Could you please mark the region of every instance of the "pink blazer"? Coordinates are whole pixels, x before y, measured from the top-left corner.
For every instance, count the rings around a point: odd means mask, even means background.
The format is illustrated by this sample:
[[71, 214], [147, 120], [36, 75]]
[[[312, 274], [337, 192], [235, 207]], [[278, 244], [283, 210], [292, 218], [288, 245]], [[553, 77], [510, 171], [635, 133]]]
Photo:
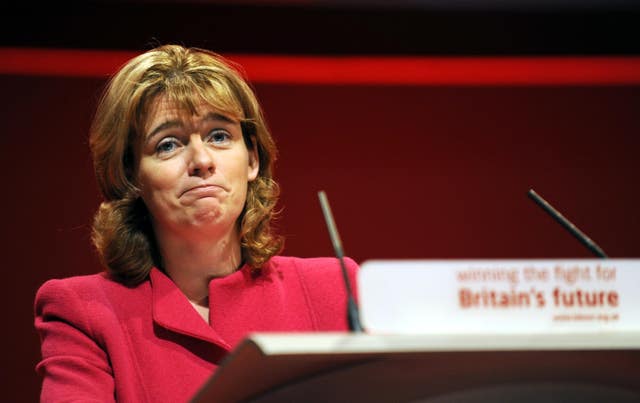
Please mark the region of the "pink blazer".
[[[41, 338], [42, 358], [36, 369], [43, 378], [41, 402], [109, 402], [186, 402], [214, 372], [222, 359], [250, 332], [347, 331], [345, 290], [338, 260], [333, 258], [306, 259], [287, 257], [274, 257], [265, 266], [261, 275], [253, 276], [247, 266], [228, 276], [214, 280], [209, 284], [210, 325], [203, 321], [184, 295], [164, 273], [156, 268], [152, 269], [149, 279], [136, 287], [128, 287], [112, 280], [105, 273], [48, 281], [38, 291], [35, 302], [35, 326]], [[347, 265], [354, 290], [357, 264], [348, 258]]]

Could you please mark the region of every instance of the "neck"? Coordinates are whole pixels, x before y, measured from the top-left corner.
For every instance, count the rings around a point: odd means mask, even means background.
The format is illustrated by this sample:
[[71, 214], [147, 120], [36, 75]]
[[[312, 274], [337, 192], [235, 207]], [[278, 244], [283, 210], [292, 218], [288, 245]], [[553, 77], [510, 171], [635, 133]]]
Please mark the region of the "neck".
[[241, 263], [241, 253], [240, 240], [235, 224], [230, 230], [217, 236], [201, 237], [197, 240], [184, 238], [171, 233], [156, 230], [156, 236], [165, 271], [192, 303], [208, 308], [208, 284], [214, 278], [226, 276], [236, 271]]

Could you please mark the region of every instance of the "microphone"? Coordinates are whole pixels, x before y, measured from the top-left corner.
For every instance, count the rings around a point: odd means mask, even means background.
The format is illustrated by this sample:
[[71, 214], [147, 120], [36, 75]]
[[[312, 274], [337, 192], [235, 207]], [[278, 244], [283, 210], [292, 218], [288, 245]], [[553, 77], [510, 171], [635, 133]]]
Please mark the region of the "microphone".
[[344, 254], [341, 241], [332, 214], [327, 197], [324, 191], [320, 191], [318, 194], [321, 207], [335, 253], [340, 262], [347, 295], [347, 320], [350, 331], [355, 332], [363, 332], [363, 328], [360, 322], [359, 314], [359, 310], [354, 298], [350, 282], [344, 262]]
[[555, 209], [545, 200], [532, 189], [528, 190], [528, 196], [554, 219], [564, 227], [596, 256], [602, 258], [606, 258], [608, 257], [602, 249], [592, 240], [581, 231], [578, 228]]

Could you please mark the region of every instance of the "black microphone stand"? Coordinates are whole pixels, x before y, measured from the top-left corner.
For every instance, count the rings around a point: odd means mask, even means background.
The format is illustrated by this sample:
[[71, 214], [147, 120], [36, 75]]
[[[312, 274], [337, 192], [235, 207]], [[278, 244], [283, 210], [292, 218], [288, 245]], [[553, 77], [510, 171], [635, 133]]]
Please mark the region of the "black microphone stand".
[[581, 231], [545, 200], [532, 189], [528, 190], [528, 196], [546, 212], [567, 230], [596, 256], [602, 258], [608, 258], [604, 251], [592, 240]]
[[324, 191], [320, 191], [318, 194], [322, 210], [329, 233], [334, 249], [336, 255], [339, 260], [341, 267], [347, 294], [347, 318], [349, 329], [353, 332], [363, 332], [363, 328], [360, 322], [358, 306], [353, 295], [352, 289], [344, 261], [344, 254], [341, 242], [326, 195]]

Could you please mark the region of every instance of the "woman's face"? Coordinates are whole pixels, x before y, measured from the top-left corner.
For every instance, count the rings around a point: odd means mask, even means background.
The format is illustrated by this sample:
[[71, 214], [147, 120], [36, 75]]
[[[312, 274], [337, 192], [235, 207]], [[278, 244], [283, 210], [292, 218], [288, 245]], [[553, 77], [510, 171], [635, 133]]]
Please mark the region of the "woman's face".
[[246, 148], [239, 122], [220, 113], [204, 103], [200, 104], [194, 116], [180, 108], [160, 95], [151, 103], [144, 126], [137, 176], [142, 198], [151, 214], [156, 232], [166, 231], [184, 238], [194, 237], [199, 235], [210, 236], [220, 235], [232, 229], [243, 209], [246, 199], [248, 183], [257, 177], [259, 164], [255, 149], [251, 151]]

